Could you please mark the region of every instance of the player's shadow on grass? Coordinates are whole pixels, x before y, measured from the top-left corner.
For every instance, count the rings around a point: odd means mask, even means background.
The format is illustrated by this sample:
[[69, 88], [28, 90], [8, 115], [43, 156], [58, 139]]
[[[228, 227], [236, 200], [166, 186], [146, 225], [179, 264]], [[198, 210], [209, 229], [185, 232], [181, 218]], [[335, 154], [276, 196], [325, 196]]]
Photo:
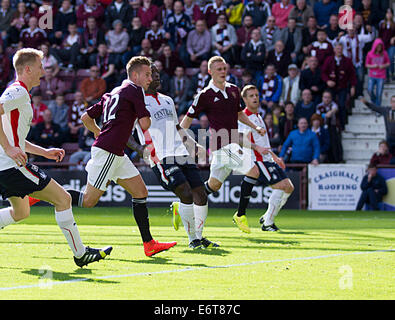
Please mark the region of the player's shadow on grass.
[[191, 267], [209, 267], [205, 264], [200, 263], [194, 264], [187, 264], [176, 262], [178, 263], [174, 263], [173, 264], [172, 259], [168, 258], [158, 257], [152, 257], [149, 259], [144, 259], [133, 261], [134, 263], [151, 264], [156, 264], [173, 265]]
[[50, 270], [36, 269], [29, 269], [22, 271], [22, 273], [34, 276], [36, 276], [40, 279], [47, 280], [49, 279], [53, 281], [76, 281], [80, 280], [80, 281], [97, 283], [110, 284], [117, 284], [120, 282], [115, 281], [99, 279], [88, 279], [82, 276], [85, 275], [92, 274], [92, 271], [89, 269], [85, 269], [79, 268], [74, 271], [74, 273], [67, 273], [54, 271]]
[[181, 253], [197, 255], [207, 255], [224, 256], [230, 254], [231, 252], [227, 250], [220, 248], [213, 248], [209, 249], [195, 249], [197, 250], [186, 249], [182, 251], [181, 252]]
[[271, 243], [272, 244], [291, 245], [300, 245], [300, 243], [299, 241], [289, 240], [278, 240], [259, 238], [254, 238], [248, 237], [250, 238], [246, 238], [246, 240], [259, 244], [267, 244]]

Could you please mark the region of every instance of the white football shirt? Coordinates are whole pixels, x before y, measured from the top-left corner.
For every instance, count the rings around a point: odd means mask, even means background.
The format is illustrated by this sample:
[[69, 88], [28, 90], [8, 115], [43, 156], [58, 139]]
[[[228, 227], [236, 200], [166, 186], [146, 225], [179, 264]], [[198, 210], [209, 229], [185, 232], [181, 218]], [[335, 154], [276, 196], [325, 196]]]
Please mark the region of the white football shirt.
[[[178, 120], [176, 109], [172, 98], [158, 92], [156, 96], [146, 93], [145, 98], [146, 108], [149, 112], [151, 116], [151, 125], [148, 131], [151, 136], [157, 158], [160, 160], [167, 157], [176, 156], [184, 156], [189, 154], [182, 141], [182, 139], [176, 127]], [[137, 126], [140, 141], [144, 143], [145, 139], [141, 128]], [[151, 162], [152, 166], [156, 164]]]
[[[257, 132], [253, 130], [248, 126], [238, 121], [238, 131], [248, 135], [251, 142], [256, 144], [265, 148], [271, 148], [269, 139], [267, 133], [262, 136]], [[265, 124], [261, 116], [257, 113], [253, 113], [249, 110], [246, 107], [243, 111], [248, 117], [250, 121], [266, 130]], [[246, 151], [249, 150], [253, 151], [253, 157], [254, 161], [268, 161], [272, 162], [274, 161], [271, 154], [267, 154], [263, 155], [253, 150], [246, 148], [242, 148]]]
[[[4, 132], [8, 139], [10, 145], [19, 147], [25, 152], [25, 145], [26, 137], [30, 129], [31, 123], [33, 116], [33, 109], [31, 103], [31, 98], [26, 86], [22, 81], [16, 81], [4, 91], [0, 98], [0, 103], [3, 104], [4, 113], [1, 117]], [[4, 170], [18, 166], [14, 160], [9, 157], [0, 145], [0, 170]]]

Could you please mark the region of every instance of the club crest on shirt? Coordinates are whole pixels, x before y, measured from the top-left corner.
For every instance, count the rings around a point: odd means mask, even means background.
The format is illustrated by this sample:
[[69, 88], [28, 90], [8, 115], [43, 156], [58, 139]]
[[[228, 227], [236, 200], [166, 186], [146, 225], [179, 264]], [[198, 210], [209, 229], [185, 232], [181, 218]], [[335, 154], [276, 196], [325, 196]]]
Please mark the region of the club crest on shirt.
[[236, 93], [232, 91], [232, 94], [233, 98], [237, 99], [236, 98]]

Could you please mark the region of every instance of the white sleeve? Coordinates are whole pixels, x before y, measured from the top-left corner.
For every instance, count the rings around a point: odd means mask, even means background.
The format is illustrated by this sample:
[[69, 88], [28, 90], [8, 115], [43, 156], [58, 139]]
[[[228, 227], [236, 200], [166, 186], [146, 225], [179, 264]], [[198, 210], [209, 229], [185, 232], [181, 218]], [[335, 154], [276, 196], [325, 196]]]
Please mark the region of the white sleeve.
[[25, 89], [14, 86], [15, 87], [10, 87], [6, 89], [0, 98], [0, 103], [3, 104], [3, 108], [5, 113], [7, 113], [15, 109], [22, 107], [26, 102], [27, 95]]

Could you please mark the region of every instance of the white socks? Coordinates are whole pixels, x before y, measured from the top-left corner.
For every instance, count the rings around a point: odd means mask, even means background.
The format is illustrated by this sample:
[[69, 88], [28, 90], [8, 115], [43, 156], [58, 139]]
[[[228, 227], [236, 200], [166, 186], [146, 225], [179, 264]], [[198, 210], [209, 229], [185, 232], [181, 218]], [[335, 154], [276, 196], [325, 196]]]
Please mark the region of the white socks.
[[194, 204], [195, 225], [196, 235], [198, 239], [202, 239], [202, 235], [205, 221], [206, 221], [207, 216], [208, 212], [208, 204], [201, 206]]
[[195, 227], [194, 204], [185, 204], [181, 202], [180, 201], [179, 210], [179, 214], [183, 223], [185, 229], [187, 233], [189, 238], [189, 242], [191, 242], [197, 238], [196, 236]]
[[283, 195], [284, 191], [283, 191], [279, 189], [274, 189], [269, 199], [268, 209], [264, 215], [264, 225], [267, 226], [271, 225], [274, 223], [274, 219], [275, 217], [278, 213], [281, 207]]
[[85, 252], [85, 247], [82, 242], [78, 229], [73, 217], [72, 208], [59, 212], [55, 210], [55, 217], [58, 225], [61, 229], [75, 257], [79, 258], [83, 256]]
[[15, 221], [12, 216], [11, 214], [12, 210], [12, 207], [8, 207], [6, 208], [0, 209], [0, 229], [1, 229], [11, 224], [15, 223]]

